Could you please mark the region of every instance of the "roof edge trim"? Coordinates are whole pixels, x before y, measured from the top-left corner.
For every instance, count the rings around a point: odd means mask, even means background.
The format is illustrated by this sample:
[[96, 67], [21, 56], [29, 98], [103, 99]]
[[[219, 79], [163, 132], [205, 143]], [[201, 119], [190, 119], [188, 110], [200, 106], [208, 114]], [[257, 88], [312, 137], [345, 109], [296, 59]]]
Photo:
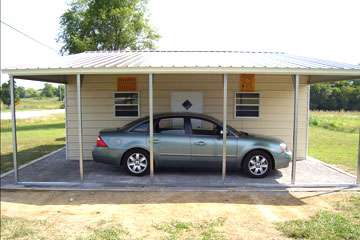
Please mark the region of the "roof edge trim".
[[222, 73], [233, 74], [249, 73], [256, 74], [286, 74], [293, 75], [291, 74], [312, 75], [337, 75], [356, 76], [360, 77], [360, 69], [311, 69], [303, 68], [305, 69], [293, 68], [258, 68], [236, 67], [193, 67], [151, 67], [128, 67], [126, 68], [98, 68], [100, 69], [92, 68], [87, 69], [85, 68], [66, 68], [48, 69], [50, 68], [42, 69], [3, 69], [2, 72], [13, 76], [52, 75], [65, 75], [88, 74], [146, 74], [150, 73], [159, 74], [224, 74]]

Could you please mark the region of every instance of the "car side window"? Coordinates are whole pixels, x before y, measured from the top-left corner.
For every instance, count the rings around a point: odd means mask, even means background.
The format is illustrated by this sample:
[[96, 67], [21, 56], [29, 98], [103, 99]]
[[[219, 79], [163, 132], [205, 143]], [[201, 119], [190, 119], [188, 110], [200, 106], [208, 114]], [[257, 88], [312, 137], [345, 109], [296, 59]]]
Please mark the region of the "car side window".
[[179, 117], [176, 117], [172, 118], [163, 118], [158, 121], [155, 127], [155, 132], [157, 133], [166, 134], [170, 135], [168, 134], [184, 135], [185, 133], [184, 122], [184, 118]]
[[144, 123], [138, 126], [131, 130], [131, 132], [149, 132], [149, 122], [145, 122], [147, 123]]
[[191, 121], [192, 134], [195, 135], [220, 135], [221, 127], [218, 125], [206, 120], [201, 119], [191, 118], [190, 123]]

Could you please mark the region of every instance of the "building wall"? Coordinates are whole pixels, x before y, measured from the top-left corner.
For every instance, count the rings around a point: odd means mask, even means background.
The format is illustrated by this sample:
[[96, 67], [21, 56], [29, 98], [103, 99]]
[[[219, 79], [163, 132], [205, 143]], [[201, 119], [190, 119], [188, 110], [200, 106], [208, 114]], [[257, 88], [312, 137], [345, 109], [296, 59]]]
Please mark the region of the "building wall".
[[[286, 142], [291, 150], [292, 144], [294, 97], [294, 90], [291, 76], [281, 75], [256, 75], [255, 86], [255, 91], [261, 93], [259, 118], [234, 118], [234, 112], [235, 92], [239, 91], [240, 74], [228, 75], [228, 123], [237, 129], [243, 131], [268, 135], [281, 138]], [[91, 151], [96, 142], [98, 133], [102, 128], [117, 127], [135, 119], [133, 118], [126, 119], [114, 117], [114, 103], [113, 94], [116, 90], [116, 77], [136, 77], [138, 92], [140, 92], [140, 118], [149, 114], [148, 75], [85, 75], [82, 86], [83, 137], [84, 160], [92, 160]], [[189, 75], [181, 74], [171, 75], [159, 74], [154, 76], [154, 113], [171, 111], [170, 101], [171, 91], [203, 91], [204, 97], [204, 113], [215, 117], [221, 120], [223, 111], [223, 94], [222, 75]], [[75, 76], [68, 77], [67, 92], [67, 129], [68, 159], [75, 160], [79, 159], [78, 138], [76, 80]], [[308, 93], [307, 76], [300, 76], [299, 103], [298, 153], [298, 158], [305, 158], [306, 154], [308, 102]]]

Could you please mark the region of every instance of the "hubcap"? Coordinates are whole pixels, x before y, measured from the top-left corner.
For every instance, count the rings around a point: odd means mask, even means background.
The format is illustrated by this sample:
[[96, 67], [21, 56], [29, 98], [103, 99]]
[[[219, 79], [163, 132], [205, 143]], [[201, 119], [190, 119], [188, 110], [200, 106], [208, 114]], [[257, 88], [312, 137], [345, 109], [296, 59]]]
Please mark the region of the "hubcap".
[[128, 159], [127, 160], [127, 165], [130, 171], [134, 173], [139, 173], [143, 172], [146, 169], [147, 165], [147, 159], [143, 154], [139, 153], [135, 153], [131, 155], [130, 155]]
[[258, 175], [258, 176], [263, 174], [267, 171], [268, 167], [268, 162], [266, 158], [264, 156], [260, 155], [255, 155], [257, 156], [252, 157], [249, 162], [248, 167], [252, 174], [253, 173], [254, 175]]

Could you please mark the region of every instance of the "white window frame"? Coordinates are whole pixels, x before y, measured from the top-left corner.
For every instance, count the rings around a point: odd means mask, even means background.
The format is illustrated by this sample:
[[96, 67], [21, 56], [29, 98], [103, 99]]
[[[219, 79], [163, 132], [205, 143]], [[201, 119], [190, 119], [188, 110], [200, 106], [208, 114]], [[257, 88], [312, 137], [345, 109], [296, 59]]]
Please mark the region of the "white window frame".
[[[235, 92], [234, 97], [234, 118], [248, 118], [253, 119], [260, 118], [261, 114], [261, 93], [259, 92]], [[259, 94], [259, 103], [257, 104], [237, 104], [237, 93], [244, 94], [244, 93], [247, 94], [247, 93], [252, 94]], [[259, 113], [258, 116], [237, 116], [236, 113], [237, 106], [258, 106], [259, 110], [258, 109]], [[250, 98], [253, 99], [255, 98]]]
[[[114, 92], [113, 96], [114, 112], [114, 117], [116, 118], [129, 119], [140, 118], [140, 92]], [[137, 93], [138, 95], [138, 104], [118, 104], [115, 103], [115, 99], [118, 99], [114, 96], [119, 93]], [[138, 109], [138, 115], [136, 116], [116, 116], [116, 106], [135, 106], [137, 105]]]

